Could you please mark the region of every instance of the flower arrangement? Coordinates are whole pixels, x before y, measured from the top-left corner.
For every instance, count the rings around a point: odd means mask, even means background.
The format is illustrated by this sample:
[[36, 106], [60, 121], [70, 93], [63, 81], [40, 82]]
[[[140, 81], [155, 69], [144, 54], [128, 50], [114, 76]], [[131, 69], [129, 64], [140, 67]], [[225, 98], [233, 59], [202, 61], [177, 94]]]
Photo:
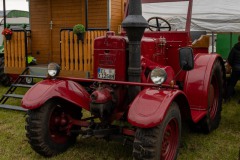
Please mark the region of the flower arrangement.
[[12, 30], [8, 28], [6, 28], [2, 31], [2, 35], [6, 35], [4, 36], [8, 35], [12, 35]]
[[76, 34], [80, 34], [85, 32], [85, 28], [84, 25], [80, 24], [78, 24], [74, 26], [73, 29], [73, 33]]
[[83, 43], [84, 39], [84, 33], [86, 32], [85, 29], [84, 25], [80, 24], [78, 24], [74, 26], [73, 29], [73, 33], [77, 35], [78, 40], [81, 40]]
[[12, 30], [8, 28], [6, 28], [2, 31], [2, 35], [4, 35], [6, 39], [7, 40], [11, 40], [12, 34]]

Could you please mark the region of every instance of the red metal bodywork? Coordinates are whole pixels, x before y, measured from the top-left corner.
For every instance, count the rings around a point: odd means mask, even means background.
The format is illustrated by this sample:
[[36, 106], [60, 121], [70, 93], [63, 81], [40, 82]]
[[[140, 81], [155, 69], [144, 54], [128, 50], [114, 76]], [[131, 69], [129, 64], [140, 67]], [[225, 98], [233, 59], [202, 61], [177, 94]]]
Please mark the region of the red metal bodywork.
[[[120, 81], [126, 81], [126, 76], [127, 66], [126, 61], [127, 55], [126, 46], [127, 48], [126, 38], [118, 36], [110, 35], [107, 34], [106, 37], [102, 37], [98, 38], [95, 39], [94, 48], [95, 52], [94, 53], [94, 58], [98, 60], [94, 62], [94, 78], [98, 79], [98, 69], [101, 68], [108, 68], [115, 69], [116, 75], [115, 80]], [[118, 63], [121, 62], [123, 63]]]
[[89, 110], [90, 96], [86, 90], [81, 86], [75, 82], [67, 80], [45, 80], [38, 83], [34, 86], [27, 92], [22, 100], [22, 107], [28, 109], [35, 109], [42, 106], [44, 103], [50, 99], [55, 98], [59, 98], [64, 99], [74, 104], [87, 110]]
[[[36, 111], [29, 113], [27, 119], [27, 128], [29, 142], [34, 150], [45, 156], [49, 154], [61, 153], [63, 149], [58, 149], [58, 145], [64, 144], [64, 151], [69, 138], [74, 140], [79, 133], [84, 137], [89, 137], [93, 136], [109, 140], [123, 138], [125, 144], [129, 139], [133, 144], [133, 156], [138, 159], [176, 159], [180, 142], [182, 126], [182, 119], [188, 122], [193, 123], [203, 122], [200, 127], [207, 132], [214, 128], [210, 126], [218, 126], [220, 118], [222, 94], [222, 87], [225, 82], [223, 61], [220, 56], [214, 53], [209, 55], [207, 47], [201, 48], [199, 44], [192, 47], [190, 35], [190, 28], [192, 5], [193, 0], [131, 0], [129, 7], [129, 16], [123, 21], [122, 25], [127, 31], [116, 37], [114, 32], [107, 32], [106, 36], [96, 38], [94, 42], [93, 65], [93, 79], [66, 77], [53, 77], [38, 83], [27, 92], [22, 100], [22, 108]], [[162, 31], [161, 29], [171, 28], [169, 24], [165, 21], [169, 26], [165, 27], [156, 20], [156, 25], [148, 24], [141, 14], [141, 2], [146, 3], [188, 1], [189, 5], [185, 31]], [[45, 130], [41, 128], [47, 124], [48, 130], [37, 134], [35, 130]], [[158, 30], [153, 32], [144, 30], [147, 27], [152, 27]], [[32, 141], [37, 138], [41, 140], [40, 145]], [[82, 109], [89, 111], [90, 116], [85, 114]], [[154, 84], [157, 81], [162, 84]], [[42, 118], [38, 123], [39, 117]]]
[[[39, 83], [29, 90], [22, 100], [22, 107], [29, 109], [34, 109], [39, 107], [48, 100], [55, 97], [62, 98], [74, 104], [87, 110], [90, 110], [90, 94], [81, 86], [77, 83], [69, 79], [80, 82], [96, 82], [111, 85], [132, 85], [141, 86], [142, 90], [133, 102], [123, 103], [118, 103], [124, 106], [118, 105], [115, 111], [123, 112], [122, 107], [128, 114], [128, 119], [131, 124], [135, 126], [144, 128], [153, 127], [161, 123], [171, 103], [179, 96], [185, 97], [186, 105], [179, 104], [179, 107], [188, 107], [191, 112], [188, 116], [192, 118], [193, 122], [198, 122], [206, 115], [208, 106], [207, 101], [209, 80], [213, 64], [218, 57], [218, 54], [198, 53], [194, 53], [194, 61], [195, 66], [193, 70], [189, 71], [184, 71], [180, 68], [178, 52], [181, 47], [191, 47], [190, 30], [190, 25], [192, 5], [192, 0], [178, 0], [180, 1], [189, 1], [189, 7], [185, 31], [153, 32], [145, 32], [141, 44], [141, 65], [142, 69], [141, 78], [142, 83], [136, 82], [127, 82], [128, 50], [128, 39], [124, 33], [120, 36], [116, 36], [111, 32], [104, 37], [96, 38], [94, 46], [94, 72], [93, 74], [95, 79], [67, 78], [69, 80], [46, 80]], [[164, 84], [162, 84], [161, 89], [152, 83], [149, 76], [150, 71], [157, 67], [164, 68], [168, 76]], [[115, 69], [115, 80], [98, 79], [98, 67], [102, 68]], [[142, 0], [142, 3], [165, 2], [172, 2], [177, 0]], [[102, 101], [110, 100], [112, 96], [107, 94]], [[179, 88], [177, 83], [182, 83], [185, 88]], [[126, 93], [124, 88], [123, 91], [117, 91], [117, 94]], [[124, 96], [120, 96], [119, 100], [124, 100]], [[198, 51], [196, 48], [194, 51]]]
[[[128, 120], [132, 125], [143, 128], [150, 128], [158, 125], [163, 119], [169, 107], [174, 100], [177, 96], [182, 95], [186, 98], [185, 94], [182, 91], [174, 89], [166, 89], [152, 88], [148, 88], [139, 93], [139, 94], [135, 99], [130, 106], [130, 108], [128, 114]], [[188, 104], [185, 105], [188, 106]]]
[[212, 69], [213, 65], [217, 58], [221, 57], [217, 54], [197, 54], [194, 59], [195, 63], [195, 65], [194, 70], [187, 72], [185, 80], [184, 89], [184, 91], [189, 101], [191, 112], [193, 122], [197, 122], [203, 118], [206, 114], [207, 113], [208, 101], [209, 86], [211, 74]]
[[[181, 69], [179, 63], [179, 56], [175, 53], [179, 53], [179, 48], [191, 46], [191, 42], [190, 40], [189, 33], [184, 31], [171, 31], [169, 32], [145, 32], [142, 41], [142, 55], [149, 58], [151, 60], [163, 66], [164, 65], [171, 66], [175, 73], [176, 75]], [[164, 63], [159, 63], [162, 62], [157, 59], [159, 58], [153, 55], [156, 54], [156, 50], [160, 50], [159, 48], [163, 47], [164, 46], [159, 46], [158, 41], [159, 37], [165, 38], [166, 39], [166, 43], [164, 47], [164, 51], [162, 55], [160, 56], [164, 59]], [[183, 81], [185, 76], [185, 71], [183, 71], [176, 77], [178, 81]], [[150, 44], [149, 39], [153, 40], [152, 41], [152, 44]], [[151, 46], [151, 48], [149, 47], [147, 46]], [[148, 43], [144, 42], [147, 41]]]

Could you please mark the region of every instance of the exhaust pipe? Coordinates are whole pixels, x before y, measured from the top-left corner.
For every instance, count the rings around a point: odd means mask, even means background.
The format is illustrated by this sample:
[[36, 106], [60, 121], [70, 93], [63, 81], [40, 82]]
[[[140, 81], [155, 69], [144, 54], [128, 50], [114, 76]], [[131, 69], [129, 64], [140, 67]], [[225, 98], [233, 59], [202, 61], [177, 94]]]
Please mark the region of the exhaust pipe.
[[[129, 40], [129, 56], [128, 77], [128, 81], [133, 82], [141, 82], [141, 40], [143, 36], [144, 31], [148, 26], [148, 24], [146, 20], [142, 15], [142, 11], [141, 0], [129, 0], [128, 16], [126, 17], [122, 23], [122, 27], [126, 30], [127, 36]], [[129, 89], [129, 93], [130, 101], [131, 101], [137, 96], [141, 89], [139, 86], [130, 86]]]

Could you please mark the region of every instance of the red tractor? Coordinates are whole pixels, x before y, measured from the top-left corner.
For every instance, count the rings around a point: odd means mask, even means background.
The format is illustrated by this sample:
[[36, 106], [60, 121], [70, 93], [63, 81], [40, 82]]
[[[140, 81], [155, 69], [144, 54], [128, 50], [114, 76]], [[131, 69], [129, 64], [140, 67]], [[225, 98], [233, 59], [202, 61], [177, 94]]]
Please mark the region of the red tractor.
[[[188, 0], [189, 4], [188, 14], [185, 31], [171, 31], [171, 26], [167, 21], [159, 17], [150, 18], [157, 23], [149, 25], [142, 15], [142, 3], [168, 2], [185, 0], [129, 0], [128, 15], [122, 23], [124, 30], [121, 36], [117, 36], [112, 32], [108, 32], [106, 36], [97, 38], [94, 44], [94, 70], [93, 79], [56, 77], [61, 68], [52, 62], [48, 67], [49, 78], [38, 83], [27, 92], [22, 101], [22, 107], [28, 110], [26, 122], [27, 137], [32, 148], [41, 155], [48, 157], [64, 152], [74, 143], [78, 135], [92, 136], [110, 139], [117, 136], [133, 141], [133, 159], [162, 159], [167, 160], [176, 159], [178, 152], [181, 135], [182, 122], [185, 120], [192, 125], [189, 125], [207, 133], [218, 127], [220, 122], [225, 79], [225, 70], [222, 58], [216, 53], [209, 54], [200, 49], [193, 49], [190, 34], [190, 26], [192, 6], [192, 0]], [[91, 113], [89, 117], [83, 116], [83, 111]]]

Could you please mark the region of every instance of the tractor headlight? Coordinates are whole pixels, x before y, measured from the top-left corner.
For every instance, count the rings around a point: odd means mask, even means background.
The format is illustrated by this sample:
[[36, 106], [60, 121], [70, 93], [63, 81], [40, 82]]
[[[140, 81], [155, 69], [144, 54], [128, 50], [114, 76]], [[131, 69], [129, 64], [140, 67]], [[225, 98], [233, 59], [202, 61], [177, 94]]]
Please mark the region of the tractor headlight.
[[60, 71], [60, 66], [56, 63], [50, 63], [48, 66], [48, 75], [52, 77], [54, 77], [58, 75]]
[[156, 69], [152, 70], [151, 75], [151, 79], [154, 84], [161, 84], [165, 82], [167, 78], [167, 74], [165, 70], [161, 68], [154, 68]]

